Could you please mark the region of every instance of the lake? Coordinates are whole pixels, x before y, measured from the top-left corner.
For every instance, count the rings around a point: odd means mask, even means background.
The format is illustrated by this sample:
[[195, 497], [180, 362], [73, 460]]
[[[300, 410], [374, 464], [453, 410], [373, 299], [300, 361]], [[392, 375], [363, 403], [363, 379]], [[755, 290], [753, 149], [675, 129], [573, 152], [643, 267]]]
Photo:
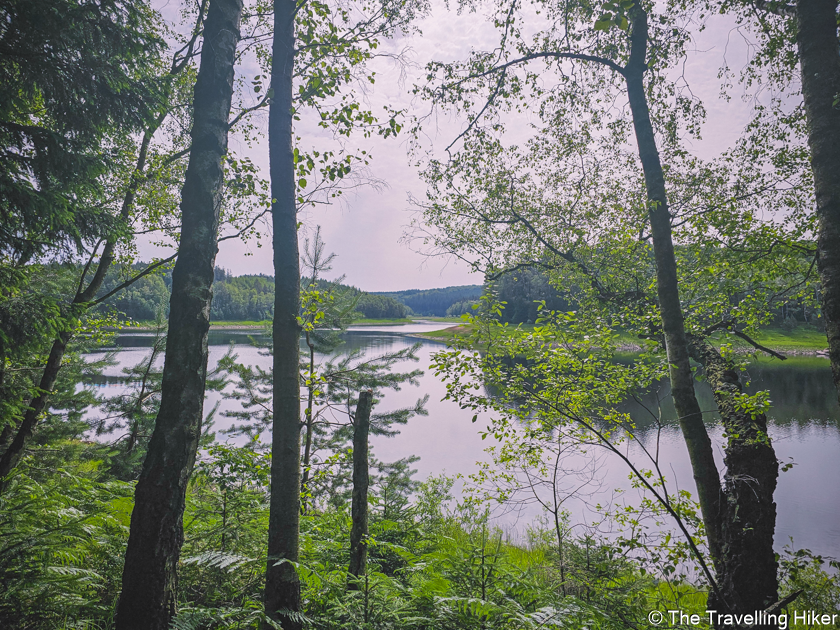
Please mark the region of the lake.
[[[840, 413], [827, 359], [812, 357], [791, 357], [787, 361], [761, 360], [748, 368], [752, 389], [768, 389], [773, 404], [768, 429], [781, 464], [794, 463], [788, 472], [781, 472], [775, 496], [778, 508], [776, 547], [780, 552], [792, 537], [795, 548], [807, 548], [816, 553], [840, 558]], [[417, 478], [424, 479], [431, 474], [468, 475], [477, 471], [477, 462], [490, 459], [484, 451], [490, 444], [479, 435], [487, 426], [488, 417], [480, 416], [476, 423], [471, 422], [473, 412], [443, 399], [446, 387], [429, 369], [432, 354], [446, 346], [438, 342], [423, 339], [419, 353], [420, 363], [406, 366], [426, 370], [419, 387], [407, 387], [399, 392], [388, 392], [379, 408], [383, 410], [410, 405], [418, 398], [429, 393], [428, 416], [413, 418], [395, 438], [373, 437], [370, 444], [377, 458], [386, 462], [413, 455], [419, 456]], [[661, 466], [671, 488], [695, 490], [687, 454], [675, 418], [667, 386], [662, 386], [659, 391], [646, 394], [641, 401], [648, 407], [660, 406], [666, 425], [658, 435], [641, 407], [628, 409], [637, 421], [641, 441], [648, 449], [659, 448]], [[347, 331], [344, 349], [362, 348], [369, 354], [400, 349], [419, 341], [410, 334], [438, 330], [447, 324], [420, 322], [401, 326], [358, 326]], [[108, 396], [124, 389], [120, 370], [147, 357], [153, 336], [149, 333], [122, 333], [118, 338], [117, 366], [109, 368], [97, 384]], [[211, 331], [210, 336], [210, 368], [226, 353], [231, 344], [242, 363], [270, 367], [270, 360], [249, 342], [255, 331]], [[638, 495], [630, 489], [627, 466], [615, 455], [604, 453], [598, 475], [602, 488], [624, 488], [623, 501], [638, 501]], [[598, 516], [592, 505], [611, 501], [611, 492], [603, 490], [587, 500], [573, 500], [568, 503], [572, 522], [591, 529]], [[722, 470], [722, 435], [710, 389], [702, 383], [697, 389], [701, 408], [708, 412], [707, 423], [715, 447], [718, 464]], [[508, 530], [520, 532], [540, 511], [532, 504], [518, 511], [498, 510], [497, 521]], [[229, 424], [221, 413], [234, 408], [235, 402], [222, 400], [220, 394], [210, 393], [204, 409], [221, 402], [214, 429], [223, 429]], [[629, 443], [626, 450], [630, 458], [643, 464], [641, 447]]]

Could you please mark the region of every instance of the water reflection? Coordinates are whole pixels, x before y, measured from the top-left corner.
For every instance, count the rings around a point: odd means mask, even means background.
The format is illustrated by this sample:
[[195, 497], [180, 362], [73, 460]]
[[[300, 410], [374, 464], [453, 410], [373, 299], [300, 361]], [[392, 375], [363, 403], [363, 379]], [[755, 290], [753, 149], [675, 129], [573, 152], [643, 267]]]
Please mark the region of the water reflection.
[[[753, 393], [766, 389], [770, 394], [771, 406], [768, 418], [771, 424], [778, 426], [800, 425], [805, 426], [813, 424], [840, 429], [840, 411], [829, 365], [826, 359], [806, 357], [790, 357], [784, 362], [777, 360], [760, 360], [748, 366], [745, 376], [749, 379], [748, 392]], [[630, 400], [622, 409], [628, 412], [641, 430], [649, 428], [653, 423], [652, 415], [644, 408], [660, 409], [663, 423], [676, 426], [677, 417], [670, 394], [670, 384], [665, 380], [652, 389], [639, 396], [640, 404]], [[701, 381], [696, 384], [697, 399], [705, 413], [705, 422], [710, 425], [717, 424], [719, 418], [711, 389], [707, 383]]]
[[[807, 547], [818, 553], [840, 558], [840, 484], [834, 483], [840, 476], [840, 415], [827, 359], [794, 357], [782, 362], [775, 360], [759, 361], [749, 366], [750, 390], [768, 389], [772, 403], [769, 428], [780, 461], [796, 463], [790, 471], [781, 474], [776, 495], [778, 510], [776, 548], [780, 551], [792, 536], [797, 547]], [[418, 365], [396, 366], [425, 369], [419, 388], [410, 387], [386, 394], [386, 405], [392, 408], [411, 405], [419, 395], [430, 393], [429, 416], [415, 418], [394, 438], [376, 437], [371, 444], [379, 460], [392, 461], [415, 454], [422, 458], [416, 465], [419, 478], [441, 473], [469, 475], [477, 470], [476, 462], [489, 459], [484, 450], [493, 441], [480, 439], [491, 418], [480, 414], [477, 423], [470, 422], [474, 412], [460, 409], [455, 402], [444, 400], [446, 389], [429, 368], [433, 353], [444, 345], [424, 339]], [[653, 447], [658, 439], [662, 466], [671, 485], [694, 491], [693, 478], [682, 438], [679, 431], [667, 383], [662, 383], [640, 397], [645, 406], [660, 409], [666, 425], [661, 433], [651, 430], [654, 423], [646, 410], [632, 402], [625, 406], [637, 423], [641, 438], [646, 447]], [[401, 349], [418, 341], [409, 334], [443, 328], [442, 324], [416, 324], [409, 327], [360, 327], [347, 331], [342, 351], [362, 350], [373, 354]], [[210, 369], [231, 345], [242, 363], [270, 367], [271, 358], [250, 343], [252, 339], [265, 343], [269, 339], [259, 330], [212, 331], [210, 335]], [[91, 384], [110, 390], [105, 395], [118, 394], [125, 383], [121, 368], [135, 364], [145, 357], [154, 337], [152, 333], [129, 333], [117, 337], [117, 363]], [[701, 382], [697, 389], [701, 407], [708, 412], [706, 417], [719, 466], [723, 470], [722, 457], [723, 438], [710, 388]], [[604, 485], [613, 488], [629, 488], [627, 467], [615, 458], [606, 458]], [[207, 409], [221, 401], [220, 412], [234, 408], [236, 401], [221, 400], [216, 393], [208, 395]], [[639, 445], [627, 444], [630, 457], [643, 461]], [[572, 520], [592, 522], [592, 516], [581, 509]], [[216, 415], [216, 429], [225, 428], [226, 422], [221, 413]], [[529, 521], [537, 513], [525, 513], [523, 519]]]

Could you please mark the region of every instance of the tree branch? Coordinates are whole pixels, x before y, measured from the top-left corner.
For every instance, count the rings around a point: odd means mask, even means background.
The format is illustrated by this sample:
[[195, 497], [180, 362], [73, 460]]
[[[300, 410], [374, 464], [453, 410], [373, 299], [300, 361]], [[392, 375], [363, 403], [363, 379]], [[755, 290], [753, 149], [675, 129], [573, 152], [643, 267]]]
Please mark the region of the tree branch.
[[742, 339], [757, 349], [777, 358], [781, 360], [786, 360], [787, 356], [777, 352], [760, 344], [744, 333], [733, 328], [732, 327], [731, 332], [738, 337]]
[[106, 300], [113, 295], [122, 290], [153, 271], [154, 270], [170, 262], [176, 258], [178, 254], [176, 253], [167, 258], [154, 263], [138, 274], [124, 282], [103, 296], [91, 302], [90, 301], [90, 306], [95, 306]]

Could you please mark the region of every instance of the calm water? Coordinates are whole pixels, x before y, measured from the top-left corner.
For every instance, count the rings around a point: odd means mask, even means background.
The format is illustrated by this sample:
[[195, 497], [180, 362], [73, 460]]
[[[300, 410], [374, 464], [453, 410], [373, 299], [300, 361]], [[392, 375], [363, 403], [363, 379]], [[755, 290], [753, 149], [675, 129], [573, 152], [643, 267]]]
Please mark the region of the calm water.
[[[795, 464], [789, 471], [780, 474], [776, 497], [778, 508], [776, 546], [779, 551], [793, 539], [794, 545], [825, 555], [840, 557], [840, 413], [827, 360], [816, 358], [791, 358], [786, 361], [762, 361], [750, 366], [751, 389], [768, 389], [773, 406], [770, 416], [770, 434], [780, 461]], [[425, 340], [419, 352], [420, 363], [405, 367], [426, 369], [420, 386], [387, 393], [381, 407], [385, 409], [409, 405], [424, 394], [429, 394], [428, 416], [415, 418], [394, 438], [372, 438], [372, 448], [379, 460], [390, 461], [416, 454], [422, 458], [415, 465], [420, 480], [431, 474], [468, 475], [477, 471], [477, 462], [490, 459], [484, 451], [490, 444], [480, 436], [489, 418], [480, 416], [475, 425], [471, 421], [473, 413], [443, 399], [445, 387], [429, 369], [432, 354], [445, 346]], [[650, 451], [658, 447], [661, 466], [671, 488], [695, 490], [683, 440], [673, 421], [675, 415], [666, 385], [642, 398], [645, 407], [660, 408], [666, 424], [659, 433], [651, 426], [650, 415], [639, 406], [627, 408], [636, 419], [642, 442]], [[602, 490], [586, 500], [573, 500], [568, 503], [572, 522], [586, 528], [599, 519], [592, 506], [616, 500], [609, 488], [622, 488], [626, 491], [618, 501], [638, 502], [638, 495], [629, 489], [627, 466], [615, 456], [604, 452], [597, 475]], [[441, 324], [417, 323], [403, 326], [357, 327], [347, 332], [345, 349], [364, 348], [369, 354], [400, 349], [418, 341], [407, 334], [441, 329]], [[132, 366], [147, 356], [152, 334], [134, 333], [119, 336], [118, 365], [109, 369], [97, 385], [106, 396], [124, 389], [120, 377], [122, 367]], [[232, 345], [241, 362], [268, 367], [271, 360], [249, 342], [255, 332], [215, 331], [210, 334], [210, 368]], [[719, 466], [722, 470], [722, 431], [716, 418], [711, 391], [702, 384], [698, 391], [701, 407], [708, 412], [707, 422], [715, 447]], [[519, 512], [500, 512], [499, 521], [508, 528], [520, 528], [540, 512], [535, 505], [527, 505]], [[210, 394], [205, 409], [221, 402], [214, 429], [224, 429], [229, 423], [220, 413], [236, 404], [222, 400], [220, 394]], [[641, 447], [628, 442], [627, 453], [633, 461], [645, 466]], [[583, 461], [580, 455], [569, 464], [573, 469]]]

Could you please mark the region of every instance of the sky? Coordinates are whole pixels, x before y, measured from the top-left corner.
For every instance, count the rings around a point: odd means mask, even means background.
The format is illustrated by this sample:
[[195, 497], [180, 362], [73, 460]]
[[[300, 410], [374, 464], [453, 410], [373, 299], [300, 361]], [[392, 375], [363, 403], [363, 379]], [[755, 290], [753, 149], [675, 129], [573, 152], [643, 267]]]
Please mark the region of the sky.
[[[372, 157], [368, 174], [381, 185], [366, 186], [344, 194], [336, 204], [306, 209], [302, 214], [301, 242], [319, 226], [328, 251], [337, 254], [330, 277], [345, 276], [345, 282], [367, 291], [394, 291], [481, 283], [483, 278], [452, 258], [426, 256], [411, 244], [409, 225], [416, 211], [409, 202], [409, 197], [424, 198], [425, 186], [411, 162], [408, 133], [395, 138], [353, 138], [348, 146], [367, 150]], [[423, 80], [423, 67], [430, 61], [452, 61], [466, 58], [472, 50], [492, 49], [499, 35], [482, 13], [457, 13], [435, 0], [430, 15], [418, 23], [421, 34], [406, 35], [385, 43], [384, 50], [401, 53], [407, 64], [398, 64], [389, 59], [376, 60], [377, 81], [363, 97], [373, 111], [381, 111], [384, 104], [417, 115], [427, 114], [430, 105], [417, 100], [410, 91]], [[691, 148], [701, 157], [710, 159], [735, 141], [749, 118], [750, 105], [739, 97], [737, 85], [732, 91], [734, 97], [727, 101], [719, 97], [721, 82], [717, 75], [724, 59], [735, 72], [745, 64], [749, 50], [742, 35], [726, 17], [713, 17], [703, 32], [696, 34], [693, 47], [680, 70], [694, 94], [702, 98], [708, 114], [702, 139]], [[260, 226], [262, 247], [230, 239], [221, 243], [216, 263], [237, 275], [262, 273], [273, 276], [269, 225]], [[453, 117], [434, 119], [426, 128], [425, 141], [429, 149], [439, 152], [455, 138], [465, 123]], [[336, 145], [335, 141], [306, 116], [296, 127], [301, 147], [314, 146], [321, 148]], [[230, 140], [232, 150], [249, 156], [268, 178], [268, 153], [265, 139], [249, 147], [234, 135]], [[259, 71], [251, 59], [238, 70], [245, 77]], [[174, 0], [159, 3], [169, 18], [177, 7]], [[253, 121], [267, 135], [267, 118], [262, 114]], [[143, 246], [140, 255], [155, 255], [154, 248]]]

